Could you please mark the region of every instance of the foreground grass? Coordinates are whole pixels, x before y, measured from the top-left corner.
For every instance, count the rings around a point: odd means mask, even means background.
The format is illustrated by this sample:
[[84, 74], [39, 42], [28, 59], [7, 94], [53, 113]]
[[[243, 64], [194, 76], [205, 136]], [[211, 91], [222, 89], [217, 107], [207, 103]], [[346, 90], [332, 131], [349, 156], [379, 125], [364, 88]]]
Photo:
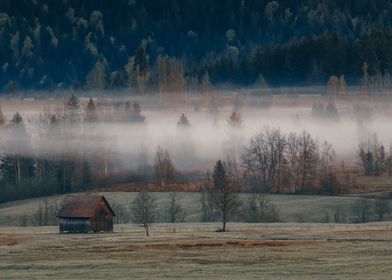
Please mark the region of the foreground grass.
[[179, 278], [228, 279], [360, 279], [390, 279], [392, 256], [392, 231], [389, 224], [352, 225], [286, 224], [253, 225], [245, 224], [229, 224], [230, 233], [217, 233], [218, 224], [162, 224], [152, 227], [151, 238], [146, 238], [142, 228], [130, 225], [116, 225], [114, 234], [68, 235], [57, 234], [57, 227], [27, 228], [0, 228], [0, 278], [7, 279], [145, 279]]

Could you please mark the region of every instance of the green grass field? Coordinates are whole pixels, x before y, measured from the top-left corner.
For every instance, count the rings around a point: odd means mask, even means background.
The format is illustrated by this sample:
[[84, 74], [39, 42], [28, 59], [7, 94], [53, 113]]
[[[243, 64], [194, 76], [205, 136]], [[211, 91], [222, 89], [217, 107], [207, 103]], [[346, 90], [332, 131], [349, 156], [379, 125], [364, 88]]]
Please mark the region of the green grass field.
[[[351, 214], [353, 205], [358, 201], [359, 197], [349, 196], [338, 196], [334, 197], [326, 196], [304, 195], [265, 195], [274, 205], [280, 208], [280, 216], [282, 222], [310, 222], [314, 223], [327, 222], [333, 222], [336, 211], [344, 212], [348, 218]], [[0, 204], [0, 225], [5, 226], [15, 226], [20, 225], [20, 220], [27, 220], [27, 225], [31, 224], [31, 216], [38, 208], [40, 204], [45, 199], [50, 203], [55, 203], [59, 204], [66, 196], [53, 196], [45, 198], [30, 199]], [[178, 202], [186, 211], [186, 215], [185, 222], [200, 222], [201, 210], [200, 197], [200, 193], [178, 193]], [[121, 205], [127, 212], [137, 193], [128, 192], [109, 192], [103, 193], [110, 203], [114, 205]], [[158, 212], [161, 222], [169, 203], [169, 193], [153, 193], [157, 198]], [[241, 199], [245, 201], [247, 196], [252, 194], [242, 194]], [[370, 205], [370, 210], [372, 213], [373, 209]]]

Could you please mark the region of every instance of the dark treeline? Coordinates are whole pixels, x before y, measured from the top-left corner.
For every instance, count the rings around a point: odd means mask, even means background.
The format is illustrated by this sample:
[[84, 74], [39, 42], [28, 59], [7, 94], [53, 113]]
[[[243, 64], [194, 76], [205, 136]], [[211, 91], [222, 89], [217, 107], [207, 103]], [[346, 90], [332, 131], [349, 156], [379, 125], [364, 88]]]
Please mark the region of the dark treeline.
[[372, 176], [379, 176], [385, 174], [392, 177], [392, 146], [390, 147], [389, 154], [388, 152], [383, 144], [379, 142], [376, 133], [372, 139], [365, 143], [361, 143], [359, 148], [359, 152], [358, 156], [365, 175]]
[[392, 2], [385, 0], [314, 1], [282, 0], [276, 1], [236, 0], [214, 1], [203, 0], [169, 1], [142, 1], [138, 0], [96, 1], [3, 0], [0, 4], [0, 87], [9, 93], [18, 89], [48, 89], [65, 88], [101, 89], [133, 87], [139, 90], [181, 88], [186, 86], [200, 89], [206, 81], [207, 72], [211, 83], [230, 83], [247, 85], [266, 82], [272, 85], [289, 84], [326, 83], [331, 75], [344, 75], [349, 82], [357, 82], [367, 71], [371, 76], [389, 74], [392, 69], [392, 14]]
[[[83, 106], [75, 95], [71, 95], [61, 104], [52, 108], [47, 107], [33, 123], [34, 128], [32, 132], [40, 138], [40, 144], [34, 146], [32, 142], [32, 135], [28, 132], [25, 121], [20, 113], [16, 112], [11, 120], [7, 121], [0, 111], [0, 132], [1, 138], [0, 173], [1, 191], [0, 202], [54, 194], [68, 193], [86, 190], [90, 188], [103, 186], [107, 184], [148, 180], [153, 168], [143, 168], [143, 173], [124, 172], [118, 168], [111, 141], [94, 129], [98, 122], [124, 122], [138, 124], [144, 122], [144, 117], [141, 113], [140, 104], [127, 102], [119, 103], [97, 103], [91, 98], [86, 106]], [[93, 147], [93, 141], [102, 141], [107, 144], [101, 147], [98, 154]]]
[[[174, 184], [191, 182], [199, 179], [204, 176], [204, 172], [194, 171], [179, 172], [174, 165], [168, 151], [158, 146], [152, 163], [148, 162], [146, 152], [142, 151], [137, 160], [131, 158], [137, 166], [133, 169], [124, 165], [116, 143], [116, 139], [103, 131], [108, 127], [117, 124], [128, 124], [130, 129], [142, 129], [145, 124], [145, 118], [139, 103], [126, 101], [101, 101], [90, 98], [86, 104], [82, 104], [76, 95], [72, 94], [55, 106], [46, 106], [36, 119], [25, 120], [20, 112], [15, 113], [11, 119], [7, 121], [0, 109], [0, 203], [14, 200], [51, 195], [77, 192], [126, 183], [155, 184], [155, 190], [166, 190], [167, 184]], [[178, 123], [179, 128], [185, 125], [189, 127], [189, 123]], [[106, 128], [99, 127], [108, 124]], [[184, 122], [187, 116], [183, 115]], [[37, 141], [33, 141], [35, 136]]]

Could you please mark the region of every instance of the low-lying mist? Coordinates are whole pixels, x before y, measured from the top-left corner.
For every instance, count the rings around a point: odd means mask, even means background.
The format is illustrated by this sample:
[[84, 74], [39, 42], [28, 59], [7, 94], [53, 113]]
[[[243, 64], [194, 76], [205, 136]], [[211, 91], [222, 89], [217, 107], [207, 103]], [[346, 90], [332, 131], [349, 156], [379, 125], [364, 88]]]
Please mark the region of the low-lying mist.
[[[32, 101], [28, 106], [22, 102], [3, 103], [2, 109], [8, 120], [12, 118], [13, 113], [17, 111], [23, 116], [26, 129], [31, 138], [31, 146], [24, 147], [26, 142], [20, 140], [21, 136], [3, 133], [2, 142], [3, 153], [25, 153], [35, 156], [52, 158], [56, 156], [80, 156], [110, 158], [116, 162], [121, 169], [126, 170], [136, 169], [140, 164], [153, 164], [155, 153], [158, 147], [168, 150], [175, 166], [181, 170], [197, 169], [202, 170], [210, 169], [216, 160], [230, 158], [241, 162], [241, 153], [252, 137], [267, 127], [280, 129], [283, 134], [296, 133], [307, 131], [321, 144], [326, 141], [332, 145], [336, 152], [339, 161], [356, 162], [359, 144], [372, 137], [375, 132], [380, 142], [385, 144], [388, 149], [392, 141], [391, 116], [387, 114], [391, 104], [383, 104], [383, 111], [377, 109], [379, 105], [367, 102], [365, 106], [355, 106], [355, 102], [335, 102], [338, 113], [338, 117], [330, 118], [317, 116], [312, 108], [314, 102], [329, 102], [321, 97], [314, 97], [310, 101], [308, 97], [297, 98], [293, 104], [292, 98], [279, 97], [279, 102], [261, 102], [262, 98], [251, 98], [239, 105], [222, 102], [213, 111], [207, 106], [195, 106], [194, 102], [161, 108], [150, 104], [151, 99], [139, 99], [142, 114], [145, 118], [144, 122], [112, 122], [98, 121], [93, 123], [80, 121], [64, 124], [53, 129], [39, 118], [45, 104], [51, 103], [53, 108], [54, 101]], [[240, 124], [234, 127], [229, 123], [229, 116], [234, 110], [241, 113]], [[179, 126], [178, 121], [184, 112], [191, 126]], [[83, 119], [83, 111], [88, 102], [81, 102], [80, 118]], [[374, 112], [369, 115], [361, 111], [364, 107]]]

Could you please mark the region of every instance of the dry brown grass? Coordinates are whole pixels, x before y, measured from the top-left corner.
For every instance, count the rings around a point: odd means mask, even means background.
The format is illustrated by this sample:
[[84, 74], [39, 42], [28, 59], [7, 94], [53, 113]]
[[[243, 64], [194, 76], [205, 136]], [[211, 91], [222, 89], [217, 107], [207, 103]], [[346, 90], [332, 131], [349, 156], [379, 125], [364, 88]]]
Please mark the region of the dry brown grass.
[[158, 184], [140, 184], [134, 183], [114, 185], [106, 188], [102, 188], [97, 191], [104, 192], [138, 192], [142, 190], [146, 190], [154, 192], [168, 192], [172, 191], [183, 192], [197, 192], [203, 189], [203, 182], [190, 182], [189, 183], [175, 184], [166, 184], [165, 186], [161, 186]]
[[229, 224], [230, 231], [225, 233], [216, 233], [217, 224], [162, 224], [152, 227], [152, 237], [146, 238], [141, 227], [129, 225], [116, 226], [114, 234], [72, 235], [59, 235], [56, 227], [28, 228], [0, 228], [0, 278], [9, 279], [79, 279], [83, 278], [92, 279], [160, 279], [165, 278], [244, 279], [383, 279], [390, 279], [392, 255], [392, 231], [387, 224], [355, 225], [282, 224], [268, 225]]

